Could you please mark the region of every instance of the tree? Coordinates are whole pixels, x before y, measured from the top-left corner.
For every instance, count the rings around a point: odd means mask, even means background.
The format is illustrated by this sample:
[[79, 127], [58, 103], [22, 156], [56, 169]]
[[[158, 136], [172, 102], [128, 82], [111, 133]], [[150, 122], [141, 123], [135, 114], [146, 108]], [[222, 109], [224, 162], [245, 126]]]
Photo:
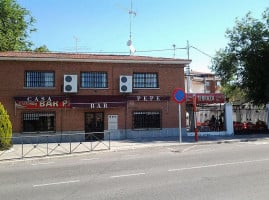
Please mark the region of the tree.
[[226, 91], [226, 94], [231, 95], [234, 90], [240, 91], [240, 97], [255, 104], [265, 104], [269, 102], [269, 29], [269, 7], [263, 12], [261, 20], [256, 19], [252, 17], [250, 11], [245, 17], [240, 20], [236, 19], [235, 25], [232, 30], [228, 29], [226, 32], [226, 36], [229, 40], [228, 46], [218, 51], [213, 59], [211, 69], [222, 78], [222, 84]]
[[29, 34], [37, 29], [33, 28], [33, 26], [35, 19], [31, 16], [29, 11], [22, 7], [14, 0], [0, 0], [0, 51], [12, 51], [16, 50], [20, 51], [31, 50], [32, 42], [28, 40]]
[[39, 47], [33, 50], [36, 52], [49, 52], [49, 50], [46, 45], [43, 45]]
[[9, 116], [7, 112], [1, 102], [0, 103], [0, 150], [3, 149], [7, 149], [12, 146], [12, 127], [11, 122], [9, 118]]

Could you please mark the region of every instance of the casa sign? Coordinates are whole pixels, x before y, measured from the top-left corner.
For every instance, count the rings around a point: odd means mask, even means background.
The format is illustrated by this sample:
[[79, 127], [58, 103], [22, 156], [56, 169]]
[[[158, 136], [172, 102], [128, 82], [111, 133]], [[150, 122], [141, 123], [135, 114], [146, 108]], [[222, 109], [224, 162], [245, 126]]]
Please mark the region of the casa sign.
[[68, 108], [70, 107], [70, 103], [68, 98], [61, 96], [24, 96], [22, 97], [14, 97], [15, 101], [16, 108], [29, 109], [50, 108]]

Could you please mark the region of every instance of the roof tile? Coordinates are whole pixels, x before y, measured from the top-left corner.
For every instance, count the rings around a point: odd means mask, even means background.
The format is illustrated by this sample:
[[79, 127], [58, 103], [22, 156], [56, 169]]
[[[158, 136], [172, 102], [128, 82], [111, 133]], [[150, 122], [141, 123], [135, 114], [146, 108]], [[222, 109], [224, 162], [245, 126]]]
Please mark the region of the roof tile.
[[39, 53], [41, 52], [13, 51], [8, 51], [6, 52], [0, 52], [0, 57], [19, 57], [24, 58], [22, 57], [42, 58], [60, 58], [79, 59], [95, 59], [122, 60], [156, 60], [161, 61], [161, 60], [165, 61], [172, 60], [179, 60], [183, 61], [184, 60], [189, 61], [186, 59], [176, 59], [172, 58], [156, 57], [142, 56], [124, 55], [120, 55], [100, 54], [80, 53], [65, 53], [49, 52], [45, 52]]

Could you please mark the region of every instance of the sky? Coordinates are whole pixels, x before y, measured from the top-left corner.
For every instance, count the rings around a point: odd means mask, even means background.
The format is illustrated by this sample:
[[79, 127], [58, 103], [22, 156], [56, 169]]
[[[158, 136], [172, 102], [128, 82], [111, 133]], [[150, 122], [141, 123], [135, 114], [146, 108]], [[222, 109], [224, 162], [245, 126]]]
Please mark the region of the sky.
[[57, 52], [69, 52], [123, 54], [128, 55], [130, 51], [127, 43], [130, 39], [130, 26], [132, 45], [136, 51], [133, 55], [142, 56], [148, 56], [188, 59], [187, 43], [189, 43], [189, 59], [193, 60], [190, 66], [191, 70], [203, 72], [210, 72], [211, 59], [219, 49], [224, 49], [227, 45], [228, 41], [225, 35], [225, 31], [234, 27], [236, 18], [241, 19], [250, 11], [253, 17], [260, 19], [262, 14], [269, 5], [268, 0], [132, 0], [132, 11], [131, 8], [131, 0], [20, 0], [16, 0], [20, 5], [28, 10], [36, 20], [34, 27], [38, 30], [30, 35], [30, 39], [34, 44], [34, 48], [39, 46], [46, 45], [50, 51]]

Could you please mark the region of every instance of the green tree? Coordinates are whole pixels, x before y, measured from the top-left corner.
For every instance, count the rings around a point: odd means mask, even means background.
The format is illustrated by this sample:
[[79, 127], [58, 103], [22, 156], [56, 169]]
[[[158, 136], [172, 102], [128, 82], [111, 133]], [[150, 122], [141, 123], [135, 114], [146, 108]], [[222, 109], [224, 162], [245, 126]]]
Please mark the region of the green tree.
[[0, 0], [0, 51], [12, 51], [16, 50], [20, 51], [31, 50], [32, 42], [28, 40], [30, 33], [37, 30], [33, 26], [35, 19], [31, 16], [29, 11], [22, 7], [14, 0]]
[[263, 12], [261, 20], [259, 20], [252, 17], [250, 12], [243, 18], [241, 20], [237, 19], [233, 28], [226, 31], [226, 36], [229, 40], [227, 47], [218, 51], [213, 59], [211, 69], [222, 78], [222, 85], [228, 97], [238, 98], [257, 104], [265, 104], [269, 102], [269, 28], [269, 7]]
[[33, 50], [36, 52], [49, 52], [49, 50], [46, 45], [43, 45], [39, 47]]
[[0, 150], [3, 149], [7, 149], [12, 146], [12, 127], [11, 122], [9, 118], [9, 116], [7, 112], [1, 102], [0, 103]]

